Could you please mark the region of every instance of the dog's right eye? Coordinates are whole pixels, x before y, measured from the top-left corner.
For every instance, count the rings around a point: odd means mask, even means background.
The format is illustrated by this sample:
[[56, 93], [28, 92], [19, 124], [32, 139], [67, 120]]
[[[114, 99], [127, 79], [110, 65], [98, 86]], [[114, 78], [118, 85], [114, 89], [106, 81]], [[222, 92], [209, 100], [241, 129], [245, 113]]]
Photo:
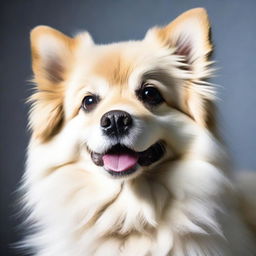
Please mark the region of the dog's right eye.
[[99, 97], [95, 95], [87, 95], [89, 96], [85, 96], [82, 102], [82, 108], [87, 112], [88, 112], [94, 109], [99, 101]]

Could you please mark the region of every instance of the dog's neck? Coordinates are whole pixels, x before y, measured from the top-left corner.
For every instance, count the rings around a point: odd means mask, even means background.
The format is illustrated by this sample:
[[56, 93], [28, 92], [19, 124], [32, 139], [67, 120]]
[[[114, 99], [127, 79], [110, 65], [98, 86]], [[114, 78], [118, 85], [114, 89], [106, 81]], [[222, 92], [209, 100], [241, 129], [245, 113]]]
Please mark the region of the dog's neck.
[[[111, 199], [102, 213], [97, 222], [99, 227], [109, 233], [110, 230], [119, 235], [126, 235], [131, 232], [148, 232], [157, 226], [161, 219], [163, 214], [163, 211], [171, 197], [169, 192], [164, 188], [163, 184], [155, 182], [149, 179], [142, 177], [133, 180], [127, 181], [121, 184], [119, 193], [112, 199]], [[105, 217], [107, 217], [109, 212], [113, 213], [111, 217], [115, 223], [110, 226], [107, 225]]]

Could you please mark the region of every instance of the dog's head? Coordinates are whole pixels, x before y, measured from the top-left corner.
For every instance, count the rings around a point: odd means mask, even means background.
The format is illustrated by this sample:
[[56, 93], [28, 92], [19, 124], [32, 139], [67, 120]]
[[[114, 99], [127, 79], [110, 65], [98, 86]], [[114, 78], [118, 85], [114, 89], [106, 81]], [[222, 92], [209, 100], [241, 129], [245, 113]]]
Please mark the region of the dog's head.
[[[215, 130], [214, 116], [212, 112], [213, 88], [205, 81], [210, 75], [209, 63], [208, 57], [212, 49], [209, 37], [209, 25], [206, 10], [198, 8], [186, 12], [165, 27], [155, 27], [149, 30], [143, 40], [117, 43], [106, 45], [96, 45], [88, 33], [81, 33], [73, 39], [51, 28], [43, 26], [36, 27], [31, 33], [33, 68], [37, 90], [31, 98], [33, 104], [29, 122], [33, 132], [33, 138], [43, 144], [52, 143], [62, 136], [62, 140], [72, 140], [77, 146], [77, 154], [79, 160], [85, 164], [85, 170], [105, 173], [111, 177], [134, 177], [139, 174], [152, 172], [153, 167], [165, 162], [189, 153], [188, 148], [196, 129], [202, 129]], [[57, 154], [62, 154], [67, 149], [63, 146]]]

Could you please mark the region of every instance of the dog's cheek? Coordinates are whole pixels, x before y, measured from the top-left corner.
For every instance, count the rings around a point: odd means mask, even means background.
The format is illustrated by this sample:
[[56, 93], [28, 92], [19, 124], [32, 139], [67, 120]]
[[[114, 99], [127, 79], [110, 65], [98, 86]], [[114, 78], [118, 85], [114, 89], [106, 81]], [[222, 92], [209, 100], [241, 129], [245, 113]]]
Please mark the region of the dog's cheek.
[[[78, 118], [74, 118], [74, 119], [65, 124], [60, 132], [50, 140], [42, 143], [40, 140], [36, 139], [31, 140], [28, 148], [29, 156], [27, 162], [28, 170], [29, 174], [29, 178], [32, 182], [41, 178], [47, 175], [54, 170], [59, 167], [74, 162], [78, 160], [80, 155], [81, 141], [81, 135], [80, 133], [81, 129], [81, 125]], [[33, 170], [37, 170], [36, 172]]]
[[136, 151], [143, 151], [145, 150], [158, 141], [162, 138], [161, 134], [163, 134], [163, 131], [156, 118], [149, 117], [145, 118], [138, 117], [134, 118], [134, 126], [129, 135], [129, 136], [125, 137], [122, 142], [129, 147], [133, 148]]
[[165, 142], [166, 146], [173, 154], [177, 155], [181, 155], [185, 153], [189, 145], [193, 140], [194, 136], [198, 133], [198, 129], [196, 124], [186, 115], [174, 109], [170, 109], [168, 115], [156, 116], [154, 122], [158, 125], [154, 130], [155, 135], [153, 136], [158, 136], [158, 140], [162, 140]]

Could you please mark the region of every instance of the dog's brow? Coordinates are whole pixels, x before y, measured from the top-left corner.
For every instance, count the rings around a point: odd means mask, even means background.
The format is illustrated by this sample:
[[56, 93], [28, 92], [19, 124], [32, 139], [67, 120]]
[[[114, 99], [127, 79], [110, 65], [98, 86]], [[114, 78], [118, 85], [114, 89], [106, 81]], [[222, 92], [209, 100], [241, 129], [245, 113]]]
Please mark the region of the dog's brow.
[[142, 76], [142, 80], [145, 81], [150, 80], [154, 80], [158, 81], [167, 86], [171, 86], [173, 83], [173, 79], [170, 74], [166, 70], [162, 69], [158, 68], [160, 69], [154, 69], [146, 71]]

